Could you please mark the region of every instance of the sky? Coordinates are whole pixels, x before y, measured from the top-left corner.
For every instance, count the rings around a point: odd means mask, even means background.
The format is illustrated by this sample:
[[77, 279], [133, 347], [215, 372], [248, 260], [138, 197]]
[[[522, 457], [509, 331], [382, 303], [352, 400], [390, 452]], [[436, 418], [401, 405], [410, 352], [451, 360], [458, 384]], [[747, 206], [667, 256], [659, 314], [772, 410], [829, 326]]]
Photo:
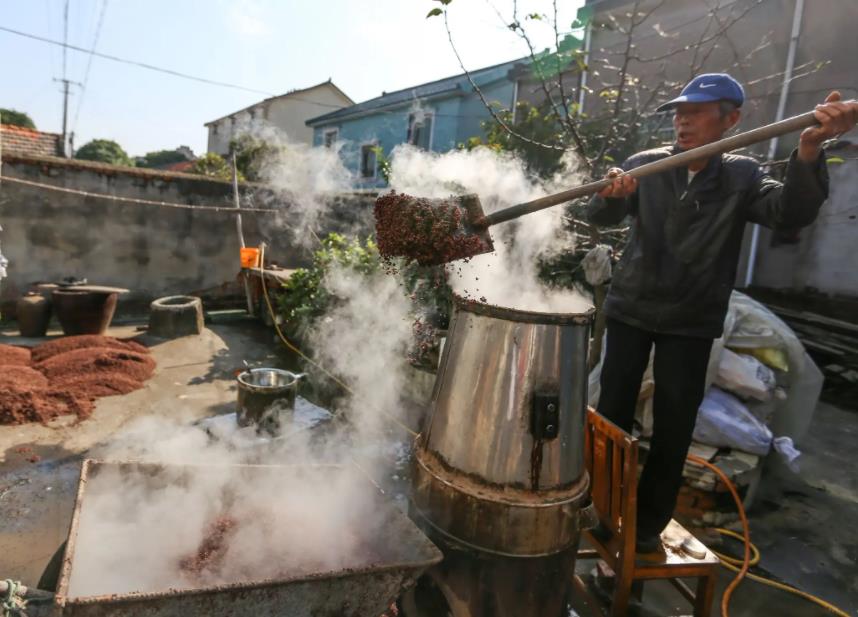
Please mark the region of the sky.
[[[461, 73], [440, 17], [426, 18], [427, 12], [441, 4], [433, 0], [68, 0], [68, 44], [91, 50], [99, 31], [95, 51], [275, 95], [330, 79], [357, 102], [406, 87]], [[197, 153], [205, 152], [207, 135], [204, 123], [257, 102], [268, 95], [205, 84], [93, 56], [87, 76], [88, 54], [68, 49], [65, 60], [65, 77], [86, 86], [72, 86], [68, 122], [78, 148], [92, 138], [116, 139], [131, 156], [187, 144]], [[62, 125], [62, 86], [53, 79], [63, 77], [63, 48], [0, 31], [0, 106], [28, 112], [40, 130], [60, 132]], [[528, 47], [504, 25], [512, 21], [513, 0], [453, 0], [449, 6], [450, 27], [458, 50], [468, 70], [526, 56]], [[0, 0], [0, 26], [59, 41], [63, 41], [65, 0]], [[526, 20], [535, 47], [541, 50], [554, 44], [551, 0], [518, 0], [519, 15], [542, 14], [549, 19]], [[567, 31], [584, 0], [558, 0], [560, 31]]]

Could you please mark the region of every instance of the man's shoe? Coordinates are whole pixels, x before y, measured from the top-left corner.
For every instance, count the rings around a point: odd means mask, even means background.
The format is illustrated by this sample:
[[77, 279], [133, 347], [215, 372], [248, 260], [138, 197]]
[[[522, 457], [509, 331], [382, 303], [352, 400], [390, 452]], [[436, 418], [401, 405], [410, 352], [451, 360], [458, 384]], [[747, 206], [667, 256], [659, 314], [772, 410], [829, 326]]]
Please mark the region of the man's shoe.
[[654, 536], [637, 538], [636, 543], [636, 553], [641, 554], [654, 553], [658, 551], [662, 544], [660, 535], [656, 535]]

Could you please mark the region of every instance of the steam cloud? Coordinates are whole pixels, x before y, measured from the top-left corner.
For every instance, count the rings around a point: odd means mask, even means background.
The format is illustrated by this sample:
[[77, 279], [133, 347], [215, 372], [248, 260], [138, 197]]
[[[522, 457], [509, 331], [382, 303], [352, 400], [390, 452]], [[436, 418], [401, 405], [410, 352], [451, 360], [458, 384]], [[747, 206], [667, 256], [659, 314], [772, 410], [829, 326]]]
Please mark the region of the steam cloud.
[[[354, 467], [236, 467], [229, 458], [218, 465], [195, 467], [167, 467], [154, 477], [144, 468], [120, 471], [114, 467], [104, 469], [88, 482], [86, 498], [82, 511], [69, 590], [70, 597], [85, 597], [112, 593], [153, 592], [275, 579], [288, 579], [310, 574], [368, 565], [380, 557], [394, 558], [396, 549], [378, 538], [385, 525], [368, 479]], [[227, 516], [236, 524], [201, 570], [190, 569], [182, 563], [195, 557], [210, 535], [212, 522]]]
[[[495, 246], [495, 253], [477, 256], [466, 263], [457, 262], [448, 267], [451, 285], [456, 293], [496, 305], [530, 311], [572, 313], [582, 312], [589, 308], [589, 303], [578, 293], [547, 288], [539, 279], [537, 270], [539, 257], [549, 257], [574, 246], [574, 237], [564, 229], [561, 208], [555, 207], [491, 228]], [[440, 198], [476, 192], [486, 213], [562, 190], [581, 182], [574, 157], [570, 154], [566, 156], [562, 170], [547, 182], [529, 175], [521, 160], [509, 153], [497, 153], [487, 148], [438, 154], [407, 146], [397, 146], [392, 155], [391, 187], [396, 191], [429, 198]]]
[[347, 405], [357, 431], [371, 434], [381, 428], [379, 412], [395, 414], [402, 403], [400, 399], [406, 375], [406, 354], [411, 335], [410, 304], [397, 278], [383, 273], [360, 275], [351, 270], [339, 267], [330, 270], [325, 287], [342, 301], [321, 320], [311, 339], [322, 365], [345, 379], [353, 391]]
[[278, 233], [288, 230], [295, 245], [311, 249], [317, 245], [320, 226], [330, 207], [331, 197], [349, 191], [354, 175], [344, 166], [340, 153], [342, 142], [329, 148], [312, 146], [290, 140], [284, 132], [265, 124], [243, 125], [237, 132], [269, 145], [268, 149], [258, 162], [261, 182], [274, 191], [278, 205], [288, 204], [286, 208], [275, 216], [274, 226]]
[[[152, 592], [301, 575], [400, 559], [396, 543], [384, 536], [385, 522], [372, 481], [390, 474], [391, 418], [400, 413], [405, 382], [406, 346], [410, 337], [410, 304], [396, 278], [380, 273], [370, 277], [337, 267], [331, 270], [324, 285], [339, 299], [314, 332], [312, 342], [318, 360], [345, 381], [351, 391], [337, 410], [347, 413], [350, 423], [329, 431], [325, 437], [306, 431], [258, 449], [232, 449], [223, 442], [212, 441], [203, 430], [182, 422], [149, 417], [140, 420], [95, 456], [104, 460], [194, 465], [199, 468], [167, 467], [157, 480], [164, 485], [153, 489], [151, 477], [144, 473], [102, 474], [87, 484], [69, 590], [72, 597], [129, 592]], [[225, 515], [239, 522], [218, 565], [195, 575], [183, 569], [180, 564], [198, 551], [212, 522]], [[276, 473], [248, 475], [247, 463], [295, 465], [293, 473], [278, 467]]]
[[[88, 482], [77, 539], [69, 597], [131, 592], [152, 592], [281, 577], [356, 566], [385, 557], [383, 550], [394, 550], [395, 541], [367, 544], [382, 532], [377, 493], [367, 479], [383, 477], [390, 463], [368, 462], [365, 455], [389, 446], [390, 417], [399, 416], [407, 378], [405, 350], [411, 335], [411, 306], [397, 280], [388, 274], [366, 275], [335, 267], [324, 284], [339, 299], [313, 332], [311, 343], [318, 360], [344, 380], [351, 391], [338, 407], [353, 420], [346, 429], [330, 430], [325, 438], [307, 431], [262, 448], [240, 449], [214, 440], [175, 411], [171, 418], [143, 417], [93, 456], [102, 460], [151, 462], [168, 465], [155, 490], [148, 474], [105, 472]], [[564, 233], [559, 207], [493, 229], [496, 252], [450, 267], [451, 281], [456, 292], [503, 306], [535, 311], [576, 312], [587, 308], [587, 302], [575, 293], [545, 289], [536, 276], [536, 258], [567, 247], [574, 239]], [[395, 149], [391, 188], [414, 195], [440, 197], [467, 192], [478, 193], [487, 212], [546, 194], [579, 181], [572, 164], [549, 183], [530, 178], [519, 159], [484, 149], [438, 155], [406, 146]], [[283, 214], [283, 225], [313, 243], [312, 233], [326, 210], [328, 194], [346, 189], [351, 178], [334, 150], [290, 144], [279, 136], [283, 149], [263, 166], [262, 175], [294, 204]], [[225, 514], [239, 520], [219, 566], [193, 577], [179, 564], [198, 550], [212, 522]], [[294, 473], [249, 473], [246, 463], [301, 465]], [[312, 465], [337, 465], [313, 470]]]

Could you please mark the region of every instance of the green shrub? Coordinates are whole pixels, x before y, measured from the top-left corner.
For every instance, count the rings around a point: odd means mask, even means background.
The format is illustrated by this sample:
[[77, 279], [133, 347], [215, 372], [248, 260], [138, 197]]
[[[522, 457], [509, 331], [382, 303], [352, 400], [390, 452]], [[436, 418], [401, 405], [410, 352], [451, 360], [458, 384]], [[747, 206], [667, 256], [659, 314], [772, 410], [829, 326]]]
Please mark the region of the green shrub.
[[325, 287], [324, 280], [334, 265], [369, 277], [385, 269], [396, 269], [405, 293], [409, 294], [413, 305], [414, 323], [414, 341], [408, 355], [411, 362], [416, 365], [432, 366], [437, 360], [438, 343], [437, 332], [448, 328], [453, 296], [443, 266], [427, 267], [398, 264], [394, 267], [382, 261], [375, 243], [372, 239], [349, 239], [333, 232], [322, 240], [322, 247], [314, 253], [311, 266], [297, 270], [275, 295], [277, 309], [288, 334], [306, 345], [309, 333], [319, 319], [332, 308], [336, 299]]
[[333, 299], [323, 282], [332, 265], [337, 265], [367, 275], [377, 272], [381, 269], [381, 259], [376, 245], [371, 238], [362, 242], [358, 239], [349, 239], [337, 233], [331, 233], [322, 240], [322, 247], [314, 252], [312, 265], [295, 271], [277, 295], [277, 307], [289, 333], [303, 340], [315, 321], [327, 311]]
[[12, 109], [4, 108], [0, 108], [0, 121], [3, 124], [17, 126], [30, 129], [36, 129], [35, 125], [32, 119], [27, 113]]
[[[196, 160], [190, 172], [217, 179], [231, 181], [233, 173], [231, 166], [219, 154], [210, 152], [202, 156]], [[244, 181], [245, 179], [242, 173], [238, 170], [238, 181]]]
[[107, 139], [95, 139], [88, 142], [77, 150], [73, 157], [80, 160], [89, 160], [113, 165], [128, 166], [134, 166], [134, 162], [130, 158], [124, 150], [116, 141]]

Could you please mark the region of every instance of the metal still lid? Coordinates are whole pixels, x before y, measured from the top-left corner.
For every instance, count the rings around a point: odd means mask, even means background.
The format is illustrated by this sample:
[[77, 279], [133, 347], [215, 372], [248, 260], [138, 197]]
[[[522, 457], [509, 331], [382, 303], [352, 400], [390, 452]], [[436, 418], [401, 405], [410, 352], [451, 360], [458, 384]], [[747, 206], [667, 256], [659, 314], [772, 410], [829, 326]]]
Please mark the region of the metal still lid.
[[585, 311], [573, 313], [540, 312], [523, 310], [489, 304], [472, 299], [453, 294], [456, 309], [473, 313], [516, 322], [545, 324], [550, 325], [591, 325], [595, 315], [595, 307], [591, 306]]

